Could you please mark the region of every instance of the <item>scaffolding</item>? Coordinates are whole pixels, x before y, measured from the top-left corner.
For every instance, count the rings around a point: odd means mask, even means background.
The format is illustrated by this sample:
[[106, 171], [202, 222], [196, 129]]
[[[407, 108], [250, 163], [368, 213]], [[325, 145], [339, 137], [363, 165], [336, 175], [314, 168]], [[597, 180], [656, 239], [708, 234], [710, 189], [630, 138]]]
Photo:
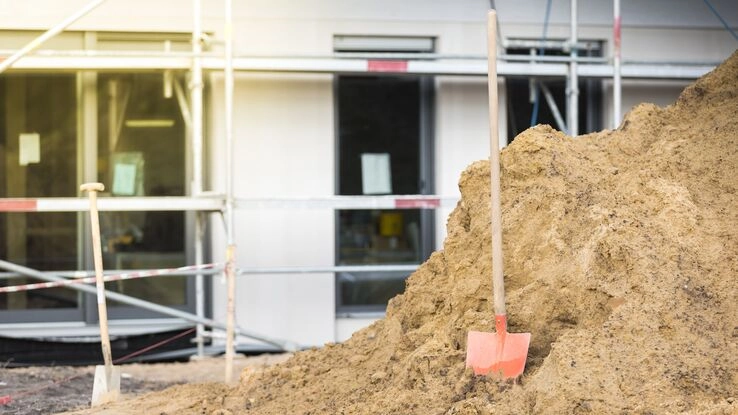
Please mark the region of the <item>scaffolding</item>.
[[[233, 56], [232, 0], [225, 0], [224, 33], [224, 54], [202, 51], [201, 0], [193, 0], [193, 26], [190, 52], [163, 51], [159, 52], [59, 51], [44, 50], [33, 53], [41, 44], [99, 6], [105, 0], [95, 0], [18, 51], [0, 51], [9, 57], [0, 63], [0, 72], [38, 70], [73, 71], [134, 70], [190, 71], [189, 102], [180, 88], [176, 93], [191, 135], [192, 179], [188, 197], [133, 197], [99, 198], [100, 211], [154, 211], [158, 210], [195, 212], [195, 265], [202, 265], [204, 260], [203, 246], [205, 215], [220, 214], [226, 227], [227, 251], [232, 258], [234, 239], [234, 210], [239, 209], [273, 208], [344, 209], [435, 209], [453, 206], [458, 199], [435, 195], [372, 196], [341, 196], [317, 198], [235, 198], [233, 188], [233, 106], [234, 72], [397, 75], [396, 74], [487, 77], [487, 57], [425, 53], [410, 54], [394, 53], [337, 53], [327, 56]], [[567, 79], [567, 120], [565, 124], [547, 89], [543, 91], [561, 129], [567, 126], [570, 135], [576, 135], [578, 122], [578, 78], [613, 78], [613, 128], [620, 122], [621, 78], [693, 80], [713, 69], [715, 64], [683, 65], [622, 63], [620, 53], [621, 20], [619, 0], [613, 2], [613, 52], [610, 58], [578, 57], [577, 16], [577, 0], [571, 0], [570, 40], [563, 45], [571, 50], [568, 56], [528, 56], [499, 54], [497, 61], [497, 76], [555, 77]], [[226, 324], [205, 318], [204, 278], [212, 273], [197, 272], [195, 279], [196, 312], [192, 314], [109, 291], [105, 294], [112, 300], [184, 319], [197, 324], [198, 355], [203, 355], [204, 338], [211, 335], [204, 327], [226, 330], [226, 354], [231, 360], [235, 349], [234, 334], [246, 336], [286, 350], [295, 350], [300, 346], [286, 340], [274, 339], [236, 327], [234, 321], [235, 275], [277, 273], [308, 273], [354, 271], [413, 271], [418, 265], [242, 268], [231, 270], [228, 280], [228, 308]], [[207, 193], [203, 187], [203, 71], [222, 71], [224, 75], [225, 109], [226, 185], [224, 194]], [[30, 199], [0, 198], [0, 212], [82, 212], [87, 210], [86, 200], [81, 198], [46, 198]], [[45, 281], [61, 281], [63, 277], [33, 270], [0, 260], [0, 268]], [[546, 41], [531, 43], [536, 47], [546, 46]], [[75, 289], [87, 291], [95, 289], [79, 285]]]

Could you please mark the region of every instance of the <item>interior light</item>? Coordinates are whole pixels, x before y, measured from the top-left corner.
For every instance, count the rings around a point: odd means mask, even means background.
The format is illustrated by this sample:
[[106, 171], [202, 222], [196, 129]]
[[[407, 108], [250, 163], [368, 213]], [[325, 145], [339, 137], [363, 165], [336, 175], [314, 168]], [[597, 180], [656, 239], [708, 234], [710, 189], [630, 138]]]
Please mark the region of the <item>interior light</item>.
[[173, 119], [131, 119], [125, 121], [125, 126], [132, 128], [164, 128], [171, 127], [175, 124]]

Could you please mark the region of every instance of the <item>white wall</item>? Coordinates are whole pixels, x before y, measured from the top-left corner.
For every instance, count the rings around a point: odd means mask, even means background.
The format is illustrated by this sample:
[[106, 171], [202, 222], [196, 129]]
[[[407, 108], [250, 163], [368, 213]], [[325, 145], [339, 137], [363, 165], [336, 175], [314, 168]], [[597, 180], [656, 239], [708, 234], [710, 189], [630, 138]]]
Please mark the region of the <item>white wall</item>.
[[[436, 194], [460, 198], [458, 183], [461, 172], [472, 162], [489, 157], [490, 145], [489, 131], [488, 92], [486, 78], [450, 77], [437, 77], [437, 84], [436, 136]], [[498, 133], [501, 148], [507, 144], [507, 114], [505, 104], [505, 84], [502, 78], [498, 80]], [[446, 221], [454, 207], [444, 207], [436, 211], [436, 240], [437, 248], [442, 249], [446, 233]]]
[[[330, 76], [237, 75], [234, 98], [234, 192], [236, 198], [328, 196], [333, 195], [333, 129], [332, 84]], [[236, 313], [238, 324], [252, 331], [274, 337], [293, 339], [307, 345], [318, 345], [334, 340], [334, 280], [332, 274], [280, 275], [271, 274], [243, 276], [238, 281]], [[333, 235], [334, 224], [332, 210], [252, 210], [240, 209], [236, 211], [235, 226], [236, 259], [239, 267], [314, 266], [332, 265], [334, 256]], [[209, 141], [213, 146], [209, 163], [213, 189], [224, 191], [225, 150], [223, 136], [223, 111], [222, 76], [213, 74]], [[214, 318], [225, 319], [225, 286], [217, 279], [213, 285]], [[222, 259], [225, 240], [220, 219], [213, 221], [213, 253], [217, 260]]]
[[[677, 99], [682, 91], [691, 82], [672, 80], [663, 80], [659, 81], [651, 80], [624, 80], [622, 87], [622, 100], [621, 113], [623, 117], [636, 106], [642, 103], [651, 103], [663, 107], [673, 104]], [[612, 118], [612, 100], [609, 98], [612, 93], [612, 82], [605, 83], [605, 89], [603, 95], [608, 98], [603, 102], [603, 125], [609, 128]]]
[[[192, 1], [170, 0], [144, 1], [140, 0], [108, 0], [71, 26], [68, 30], [144, 31], [191, 31], [193, 19]], [[25, 29], [46, 30], [87, 5], [92, 0], [67, 0], [63, 1], [53, 0], [0, 0], [0, 26], [4, 29]], [[204, 30], [211, 30], [216, 26], [222, 26], [223, 14], [222, 1], [205, 0], [203, 10]]]
[[357, 331], [371, 324], [377, 320], [378, 316], [368, 316], [366, 317], [337, 318], [335, 323], [336, 329], [336, 342], [341, 342], [348, 339]]

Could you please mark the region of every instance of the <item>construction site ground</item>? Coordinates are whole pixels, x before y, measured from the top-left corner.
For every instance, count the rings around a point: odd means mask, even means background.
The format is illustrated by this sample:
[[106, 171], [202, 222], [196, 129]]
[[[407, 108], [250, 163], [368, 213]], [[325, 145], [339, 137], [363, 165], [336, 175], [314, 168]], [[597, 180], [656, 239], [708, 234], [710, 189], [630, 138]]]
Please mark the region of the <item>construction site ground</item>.
[[[0, 406], [0, 414], [24, 415], [29, 414], [50, 414], [86, 408], [90, 406], [95, 367], [91, 366], [43, 366], [19, 368], [3, 368], [0, 364], [0, 401], [5, 397], [10, 397], [10, 402]], [[123, 400], [150, 392], [159, 391], [175, 385], [209, 383], [214, 385], [205, 387], [210, 390], [221, 382], [223, 389], [225, 359], [220, 356], [192, 360], [188, 362], [160, 363], [138, 363], [121, 365], [121, 388]], [[260, 368], [284, 361], [290, 354], [265, 354], [257, 356], [236, 355], [234, 362], [234, 370], [236, 381], [239, 372], [247, 367]]]

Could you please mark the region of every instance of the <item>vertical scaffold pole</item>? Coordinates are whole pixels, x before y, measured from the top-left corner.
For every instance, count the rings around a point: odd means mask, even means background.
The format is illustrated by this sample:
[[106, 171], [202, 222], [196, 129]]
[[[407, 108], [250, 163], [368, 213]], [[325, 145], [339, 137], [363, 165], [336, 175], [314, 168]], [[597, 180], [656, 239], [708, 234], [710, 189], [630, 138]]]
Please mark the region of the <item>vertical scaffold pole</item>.
[[[192, 49], [193, 55], [191, 71], [191, 77], [189, 85], [191, 105], [192, 124], [192, 163], [193, 167], [191, 187], [190, 192], [192, 196], [198, 196], [202, 191], [202, 159], [203, 137], [203, 110], [202, 106], [203, 94], [203, 87], [201, 54], [202, 50], [201, 41], [202, 37], [201, 18], [201, 0], [193, 0], [193, 18]], [[201, 212], [196, 212], [195, 231], [196, 236], [195, 247], [195, 262], [198, 266], [203, 263], [203, 248], [204, 220]], [[204, 279], [203, 275], [196, 275], [195, 280], [196, 312], [197, 317], [204, 317], [204, 296]], [[197, 352], [199, 357], [204, 356], [204, 325], [197, 324]]]
[[612, 128], [614, 129], [619, 126], [621, 119], [622, 92], [621, 75], [621, 25], [620, 0], [614, 0], [613, 44], [614, 42], [613, 59], [613, 115]]
[[226, 209], [227, 264], [226, 268], [227, 288], [227, 308], [226, 359], [225, 382], [228, 383], [232, 381], [233, 361], [235, 354], [235, 335], [234, 331], [235, 321], [235, 293], [236, 289], [235, 272], [234, 218], [233, 161], [233, 103], [234, 83], [233, 60], [233, 36], [232, 13], [232, 0], [225, 0], [225, 63], [224, 67], [225, 111], [226, 171]]
[[570, 28], [571, 36], [570, 43], [571, 50], [570, 52], [571, 60], [569, 64], [569, 70], [567, 94], [568, 109], [567, 113], [568, 117], [568, 132], [570, 136], [578, 136], [578, 123], [579, 119], [578, 108], [578, 97], [579, 93], [578, 86], [578, 66], [577, 61], [578, 53], [577, 44], [578, 40], [577, 35], [577, 9], [578, 5], [577, 0], [571, 0], [571, 17]]

